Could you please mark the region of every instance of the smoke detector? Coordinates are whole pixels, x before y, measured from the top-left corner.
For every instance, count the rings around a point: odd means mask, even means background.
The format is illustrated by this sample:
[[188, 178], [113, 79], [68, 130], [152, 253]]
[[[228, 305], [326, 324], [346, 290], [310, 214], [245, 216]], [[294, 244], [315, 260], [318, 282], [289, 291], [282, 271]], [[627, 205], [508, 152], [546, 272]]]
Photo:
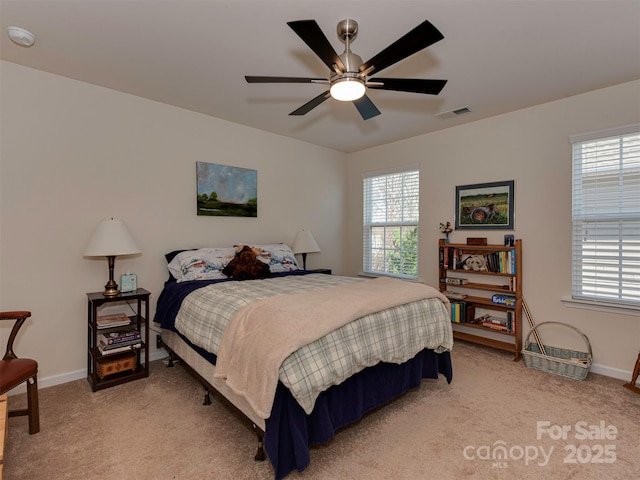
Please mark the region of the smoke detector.
[[23, 28], [14, 26], [8, 26], [7, 31], [9, 38], [16, 44], [25, 47], [31, 47], [35, 42], [35, 35], [29, 31]]
[[435, 117], [439, 118], [441, 120], [446, 120], [457, 116], [466, 114], [471, 112], [470, 108], [468, 106], [464, 106], [456, 109], [436, 114]]

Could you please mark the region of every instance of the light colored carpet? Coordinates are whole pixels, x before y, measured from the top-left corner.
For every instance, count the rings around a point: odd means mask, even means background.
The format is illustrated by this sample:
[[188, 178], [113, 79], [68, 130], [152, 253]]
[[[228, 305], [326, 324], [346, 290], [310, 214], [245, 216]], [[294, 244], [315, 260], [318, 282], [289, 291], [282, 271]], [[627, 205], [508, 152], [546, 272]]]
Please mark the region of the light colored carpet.
[[[640, 477], [640, 396], [622, 387], [622, 381], [590, 373], [584, 383], [526, 368], [523, 362], [514, 363], [509, 354], [457, 341], [453, 351], [454, 379], [450, 386], [444, 379], [424, 381], [419, 390], [412, 391], [341, 432], [328, 444], [311, 449], [311, 465], [303, 472], [290, 474], [291, 479], [597, 479], [631, 479]], [[84, 379], [41, 390], [41, 433], [28, 435], [26, 417], [10, 417], [4, 469], [4, 480], [120, 479], [179, 480], [272, 479], [274, 474], [269, 462], [253, 462], [257, 439], [251, 429], [214, 397], [213, 405], [203, 407], [203, 390], [182, 367], [166, 368], [161, 361], [151, 363], [151, 377], [94, 393]], [[570, 427], [565, 439], [552, 440], [547, 432], [537, 439], [537, 422], [549, 422], [551, 434]], [[502, 445], [507, 449], [506, 460], [484, 459]], [[24, 394], [9, 398], [13, 408], [26, 402]], [[592, 438], [582, 439], [582, 421]]]

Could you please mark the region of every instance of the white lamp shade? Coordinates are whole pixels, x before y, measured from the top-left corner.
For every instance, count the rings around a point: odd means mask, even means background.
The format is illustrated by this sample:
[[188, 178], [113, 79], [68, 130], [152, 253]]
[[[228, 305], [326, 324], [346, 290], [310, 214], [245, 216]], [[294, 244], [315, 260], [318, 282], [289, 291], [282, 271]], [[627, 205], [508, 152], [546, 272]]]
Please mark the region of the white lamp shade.
[[87, 247], [84, 255], [89, 257], [96, 256], [111, 256], [135, 254], [142, 252], [140, 248], [128, 230], [123, 220], [111, 218], [100, 222]]
[[321, 251], [316, 241], [310, 231], [304, 230], [298, 231], [294, 240], [293, 247], [293, 251], [295, 254], [302, 253], [315, 253]]

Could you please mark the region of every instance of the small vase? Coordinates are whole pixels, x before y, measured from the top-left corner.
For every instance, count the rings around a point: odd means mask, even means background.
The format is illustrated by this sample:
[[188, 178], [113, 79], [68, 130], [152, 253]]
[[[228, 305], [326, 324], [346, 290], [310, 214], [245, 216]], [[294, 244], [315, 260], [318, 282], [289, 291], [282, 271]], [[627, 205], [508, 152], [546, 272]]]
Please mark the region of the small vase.
[[449, 237], [449, 233], [445, 233], [445, 243], [448, 244], [450, 243]]

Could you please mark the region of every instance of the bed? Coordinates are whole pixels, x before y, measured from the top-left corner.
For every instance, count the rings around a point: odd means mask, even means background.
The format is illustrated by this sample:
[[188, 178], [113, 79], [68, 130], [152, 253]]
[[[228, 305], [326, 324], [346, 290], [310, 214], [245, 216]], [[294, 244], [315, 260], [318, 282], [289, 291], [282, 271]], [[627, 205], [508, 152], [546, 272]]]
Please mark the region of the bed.
[[437, 378], [442, 374], [449, 383], [452, 378], [450, 353], [453, 343], [448, 300], [436, 290], [425, 285], [393, 279], [369, 279], [320, 274], [299, 269], [294, 255], [285, 244], [254, 246], [263, 253], [261, 260], [270, 266], [269, 278], [237, 281], [222, 274], [223, 267], [234, 257], [234, 247], [174, 251], [167, 255], [170, 277], [159, 297], [154, 321], [160, 324], [163, 344], [172, 359], [180, 359], [188, 370], [209, 390], [213, 390], [253, 425], [260, 444], [255, 459], [263, 459], [262, 443], [274, 470], [275, 478], [282, 478], [294, 470], [303, 471], [310, 462], [309, 446], [329, 442], [337, 431], [409, 390], [420, 386], [422, 378]]

